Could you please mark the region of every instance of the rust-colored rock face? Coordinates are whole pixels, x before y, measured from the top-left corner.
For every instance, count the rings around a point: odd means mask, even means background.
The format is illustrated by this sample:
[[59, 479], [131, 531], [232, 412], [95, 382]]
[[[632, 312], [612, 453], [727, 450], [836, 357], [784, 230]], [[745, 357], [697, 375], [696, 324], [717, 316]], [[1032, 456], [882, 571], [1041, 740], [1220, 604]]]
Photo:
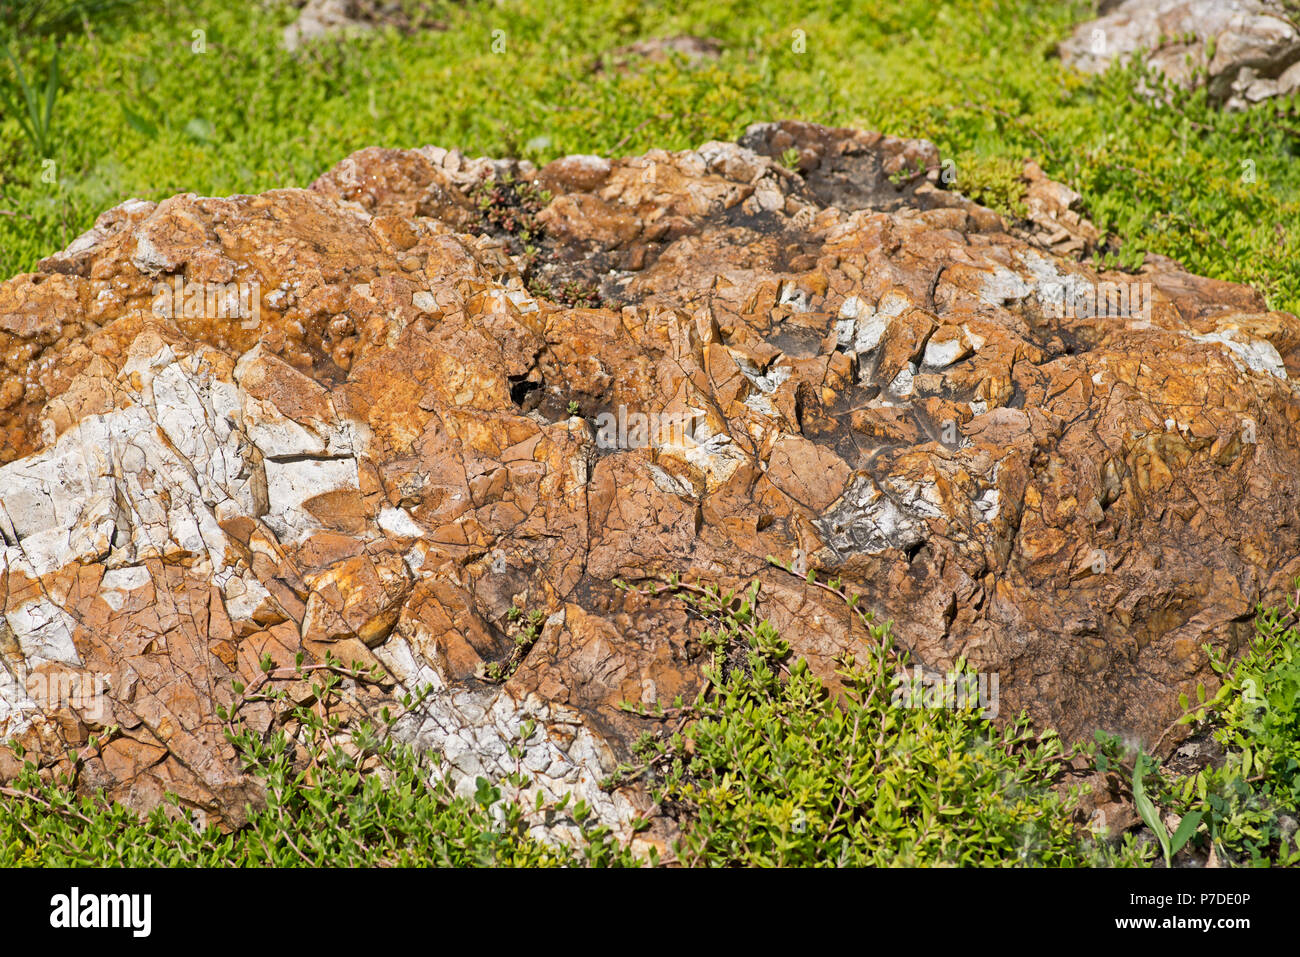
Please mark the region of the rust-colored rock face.
[[[121, 205], [66, 251], [0, 286], [0, 535], [0, 730], [51, 760], [111, 723], [122, 735], [86, 759], [81, 779], [141, 807], [169, 791], [234, 823], [249, 797], [214, 712], [266, 657], [379, 661], [401, 686], [432, 684], [433, 694], [402, 732], [444, 751], [467, 780], [515, 769], [506, 747], [524, 718], [543, 728], [524, 758], [541, 789], [578, 791], [612, 824], [628, 821], [645, 796], [597, 787], [643, 727], [619, 703], [667, 701], [699, 689], [699, 626], [674, 599], [624, 592], [613, 584], [681, 573], [731, 585], [763, 579], [763, 611], [822, 673], [865, 638], [827, 593], [767, 564], [769, 554], [844, 578], [929, 668], [963, 659], [999, 677], [1001, 707], [1080, 737], [1099, 727], [1153, 741], [1177, 714], [1177, 695], [1210, 678], [1203, 643], [1235, 651], [1247, 637], [1256, 602], [1276, 598], [1299, 567], [1300, 323], [1248, 289], [1157, 266], [1140, 275], [1099, 275], [1050, 248], [1085, 249], [1097, 236], [1034, 169], [1031, 231], [936, 186], [940, 159], [929, 143], [791, 123], [753, 127], [740, 142], [618, 160], [570, 156], [541, 169], [434, 149], [359, 151], [305, 190]], [[511, 606], [543, 613], [541, 634], [504, 684], [485, 680], [485, 669], [512, 658]], [[102, 682], [102, 697], [63, 693]]]

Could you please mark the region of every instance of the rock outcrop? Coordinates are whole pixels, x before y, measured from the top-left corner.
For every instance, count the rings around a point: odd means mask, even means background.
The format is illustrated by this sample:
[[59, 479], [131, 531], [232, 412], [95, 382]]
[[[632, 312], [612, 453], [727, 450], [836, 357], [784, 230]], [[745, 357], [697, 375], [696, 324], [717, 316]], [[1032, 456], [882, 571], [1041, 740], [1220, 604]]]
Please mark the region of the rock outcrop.
[[[67, 249], [0, 287], [0, 731], [51, 763], [113, 723], [122, 734], [83, 756], [80, 780], [143, 808], [167, 792], [235, 824], [252, 789], [239, 773], [215, 712], [265, 659], [380, 663], [392, 678], [388, 689], [353, 688], [359, 708], [408, 687], [434, 689], [400, 732], [444, 751], [466, 784], [515, 769], [507, 750], [523, 720], [540, 725], [523, 761], [541, 789], [576, 792], [617, 827], [647, 803], [633, 787], [607, 793], [598, 786], [646, 725], [619, 704], [666, 702], [700, 688], [700, 628], [680, 601], [616, 588], [677, 573], [735, 586], [762, 579], [762, 611], [823, 675], [867, 637], [831, 595], [767, 563], [770, 555], [844, 578], [925, 666], [942, 670], [961, 658], [1000, 677], [1001, 709], [1081, 737], [1100, 727], [1152, 742], [1178, 713], [1177, 696], [1212, 678], [1202, 645], [1239, 650], [1258, 601], [1276, 599], [1299, 568], [1300, 323], [1243, 286], [1197, 278], [1165, 262], [1138, 275], [1104, 274], [1012, 234], [1021, 228], [941, 187], [932, 144], [796, 123], [758, 125], [734, 142], [621, 159], [571, 155], [541, 168], [438, 149], [362, 149], [305, 189], [219, 199], [188, 195], [115, 207]], [[540, 634], [503, 682], [491, 676], [514, 652], [511, 608], [540, 614]], [[37, 694], [102, 683], [102, 698]]]
[[1242, 109], [1268, 98], [1288, 95], [1300, 88], [1300, 6], [1279, 0], [1129, 0], [1102, 5], [1100, 19], [1080, 25], [1059, 48], [1064, 61], [1085, 72], [1102, 72], [1116, 60], [1125, 61], [1137, 55], [1181, 87], [1207, 85], [1210, 98], [1230, 109]]

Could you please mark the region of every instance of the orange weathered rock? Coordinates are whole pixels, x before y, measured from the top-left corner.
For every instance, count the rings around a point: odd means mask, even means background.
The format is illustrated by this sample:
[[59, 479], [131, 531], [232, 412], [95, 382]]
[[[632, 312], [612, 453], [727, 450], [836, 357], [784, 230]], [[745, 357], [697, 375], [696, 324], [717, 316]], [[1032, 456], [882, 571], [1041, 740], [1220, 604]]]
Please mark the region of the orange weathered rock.
[[[1178, 713], [1177, 696], [1213, 679], [1201, 644], [1236, 652], [1248, 637], [1256, 602], [1276, 600], [1300, 566], [1300, 529], [1292, 515], [1300, 481], [1300, 323], [1248, 290], [1152, 263], [1141, 275], [1101, 274], [1055, 251], [1089, 242], [1071, 197], [1039, 182], [1042, 214], [1065, 231], [1021, 229], [941, 186], [932, 144], [795, 123], [757, 125], [740, 141], [615, 160], [571, 156], [541, 169], [441, 150], [361, 150], [305, 190], [123, 204], [37, 272], [0, 284], [0, 536], [0, 728], [49, 762], [113, 723], [122, 736], [87, 760], [83, 778], [140, 807], [170, 791], [232, 824], [256, 795], [238, 770], [215, 713], [267, 655], [277, 666], [335, 656], [385, 666], [390, 686], [349, 691], [371, 704], [402, 686], [434, 689], [400, 732], [443, 751], [465, 781], [514, 770], [507, 749], [525, 718], [543, 729], [525, 751], [539, 789], [579, 792], [608, 823], [626, 824], [645, 794], [598, 788], [645, 725], [619, 705], [689, 696], [700, 687], [701, 627], [675, 598], [624, 592], [614, 585], [682, 574], [734, 586], [762, 580], [761, 609], [822, 675], [867, 637], [826, 592], [769, 565], [769, 554], [845, 580], [928, 668], [944, 669], [960, 658], [999, 676], [1003, 715], [1021, 710], [1072, 738], [1103, 728], [1152, 742]], [[257, 284], [256, 317], [156, 316], [154, 286], [187, 283]], [[489, 226], [469, 196], [478, 181], [507, 174], [553, 192], [533, 223], [534, 256], [505, 223], [534, 216], [522, 200]], [[29, 676], [51, 669], [106, 678], [105, 707], [32, 699]], [[513, 654], [512, 608], [541, 612], [539, 637], [504, 684], [485, 680], [485, 667]], [[658, 441], [626, 423], [690, 423], [689, 440]]]

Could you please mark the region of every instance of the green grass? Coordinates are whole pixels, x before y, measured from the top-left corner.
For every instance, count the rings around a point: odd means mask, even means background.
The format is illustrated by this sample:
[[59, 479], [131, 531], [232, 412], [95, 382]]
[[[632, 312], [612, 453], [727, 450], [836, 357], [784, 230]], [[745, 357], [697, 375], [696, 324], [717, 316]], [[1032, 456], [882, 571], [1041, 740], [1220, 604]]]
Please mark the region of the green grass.
[[[1016, 206], [1015, 164], [1027, 156], [1082, 193], [1091, 217], [1124, 245], [1116, 261], [1131, 265], [1147, 250], [1181, 259], [1197, 273], [1255, 284], [1276, 308], [1300, 309], [1300, 275], [1291, 265], [1300, 253], [1296, 104], [1261, 105], [1247, 114], [1219, 115], [1198, 95], [1181, 95], [1167, 108], [1134, 96], [1128, 72], [1086, 79], [1063, 69], [1051, 51], [1090, 5], [1049, 0], [962, 0], [952, 3], [882, 0], [864, 7], [847, 1], [723, 3], [687, 0], [648, 7], [635, 0], [525, 0], [499, 5], [469, 0], [434, 11], [450, 28], [407, 35], [394, 31], [318, 45], [295, 57], [278, 48], [280, 30], [293, 17], [290, 7], [205, 0], [85, 2], [94, 10], [87, 33], [70, 14], [15, 44], [26, 76], [41, 78], [58, 41], [63, 81], [46, 156], [38, 153], [11, 116], [0, 128], [0, 271], [11, 275], [68, 243], [104, 209], [130, 196], [158, 199], [183, 190], [214, 196], [306, 184], [349, 152], [368, 145], [406, 147], [434, 143], [477, 153], [524, 156], [540, 162], [568, 152], [637, 153], [651, 147], [688, 148], [710, 138], [734, 139], [750, 121], [793, 117], [930, 138], [957, 164], [957, 186], [1007, 212]], [[591, 69], [609, 50], [641, 38], [679, 33], [714, 36], [726, 44], [722, 58], [694, 68], [675, 60], [630, 72]], [[194, 30], [203, 30], [206, 53], [192, 53]], [[18, 87], [11, 67], [4, 63], [0, 81]], [[506, 45], [493, 53], [494, 30]]]

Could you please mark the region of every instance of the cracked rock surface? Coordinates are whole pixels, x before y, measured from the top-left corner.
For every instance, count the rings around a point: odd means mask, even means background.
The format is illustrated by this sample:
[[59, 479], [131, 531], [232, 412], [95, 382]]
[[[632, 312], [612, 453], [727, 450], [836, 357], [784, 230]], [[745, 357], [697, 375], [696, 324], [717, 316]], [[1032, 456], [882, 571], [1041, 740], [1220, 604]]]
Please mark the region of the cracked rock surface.
[[[277, 665], [335, 657], [384, 665], [392, 685], [351, 688], [359, 710], [423, 684], [434, 692], [399, 730], [444, 752], [465, 786], [515, 770], [507, 749], [523, 720], [540, 726], [523, 759], [540, 789], [584, 798], [616, 828], [648, 804], [642, 791], [598, 788], [648, 723], [619, 706], [689, 697], [700, 687], [701, 627], [678, 600], [615, 587], [678, 573], [732, 586], [762, 579], [761, 610], [823, 676], [867, 637], [828, 593], [768, 564], [768, 555], [845, 579], [926, 667], [944, 670], [960, 658], [1000, 678], [1001, 707], [1078, 738], [1100, 727], [1151, 742], [1178, 714], [1177, 696], [1213, 679], [1202, 644], [1236, 652], [1248, 638], [1256, 602], [1277, 600], [1299, 569], [1300, 323], [1245, 287], [1191, 276], [1165, 260], [1138, 275], [1101, 275], [1052, 249], [1081, 235], [1079, 216], [1034, 232], [941, 188], [932, 144], [796, 123], [753, 126], [740, 141], [621, 159], [569, 156], [541, 168], [438, 149], [362, 149], [303, 190], [121, 204], [68, 248], [0, 286], [0, 726], [50, 765], [112, 723], [122, 734], [85, 759], [80, 780], [138, 808], [155, 805], [165, 791], [232, 824], [256, 795], [237, 767], [214, 711], [268, 654]], [[214, 318], [211, 300], [157, 315], [157, 287], [256, 283], [256, 318]], [[482, 180], [543, 186], [526, 249], [510, 216], [484, 217]], [[485, 668], [511, 658], [510, 608], [542, 613], [539, 637], [503, 683], [486, 680]], [[104, 677], [104, 706], [32, 695], [32, 676]], [[630, 425], [611, 443], [598, 423], [643, 416], [691, 422], [690, 436], [660, 441]], [[1127, 311], [1075, 308], [1100, 281], [1135, 289]], [[563, 304], [572, 287], [593, 307]], [[0, 749], [0, 777], [17, 765]]]

